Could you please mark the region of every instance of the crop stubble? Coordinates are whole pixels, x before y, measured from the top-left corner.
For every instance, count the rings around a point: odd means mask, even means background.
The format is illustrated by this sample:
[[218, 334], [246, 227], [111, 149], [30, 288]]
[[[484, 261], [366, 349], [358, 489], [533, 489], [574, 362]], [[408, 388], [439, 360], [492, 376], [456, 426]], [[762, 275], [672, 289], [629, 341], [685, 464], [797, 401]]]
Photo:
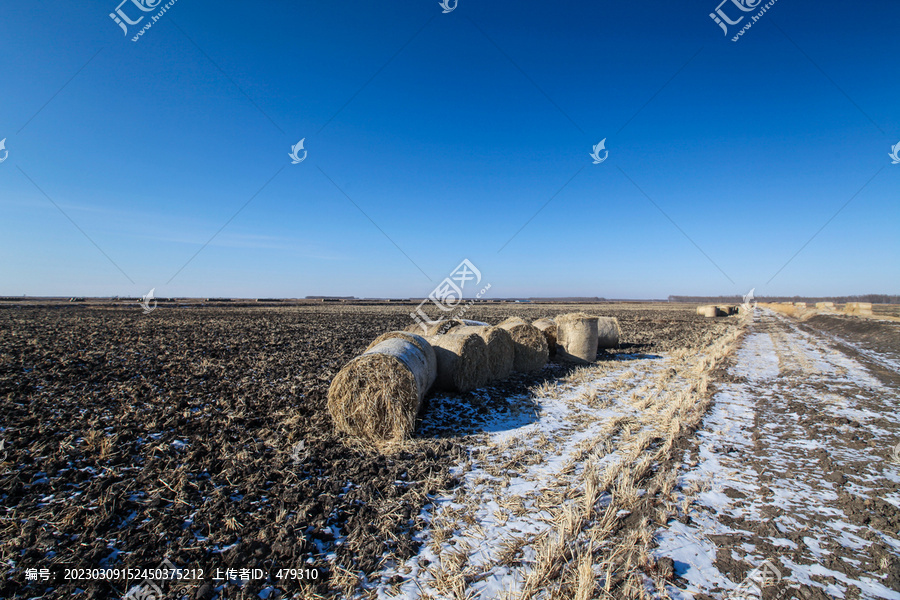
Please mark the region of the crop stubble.
[[[282, 308], [164, 308], [144, 316], [137, 308], [0, 306], [0, 410], [7, 456], [0, 466], [0, 498], [5, 512], [0, 523], [0, 559], [17, 564], [0, 582], [0, 597], [30, 597], [46, 592], [47, 582], [25, 582], [24, 569], [54, 565], [155, 567], [165, 558], [183, 568], [277, 568], [320, 567], [322, 575], [317, 581], [270, 581], [284, 591], [333, 595], [377, 570], [386, 553], [402, 561], [419, 550], [410, 537], [424, 525], [419, 515], [429, 496], [457, 486], [448, 468], [461, 461], [467, 434], [478, 432], [478, 418], [461, 423], [430, 421], [427, 398], [419, 437], [386, 452], [348, 443], [335, 432], [325, 407], [327, 388], [334, 375], [378, 334], [408, 326], [410, 307], [341, 305]], [[616, 353], [658, 353], [705, 344], [722, 325], [697, 318], [690, 306], [671, 308], [660, 305], [474, 307], [466, 317], [496, 323], [512, 314], [529, 319], [582, 310], [618, 317], [623, 331], [620, 348], [599, 357], [606, 361]], [[484, 414], [514, 409], [507, 397], [560, 376], [569, 368], [551, 364], [547, 369], [481, 390], [478, 405]], [[67, 595], [80, 587], [97, 599], [124, 590], [119, 582], [81, 582], [54, 583], [54, 595]], [[267, 582], [250, 582], [242, 591], [257, 593]]]

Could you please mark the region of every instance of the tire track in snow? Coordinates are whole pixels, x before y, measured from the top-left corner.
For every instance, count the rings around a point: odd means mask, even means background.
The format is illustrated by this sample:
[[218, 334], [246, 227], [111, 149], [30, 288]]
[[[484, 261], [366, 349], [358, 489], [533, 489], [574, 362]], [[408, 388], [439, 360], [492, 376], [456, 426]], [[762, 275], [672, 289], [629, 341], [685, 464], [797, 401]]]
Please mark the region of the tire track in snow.
[[[765, 588], [766, 598], [797, 592], [803, 598], [900, 598], [900, 468], [887, 460], [900, 433], [899, 390], [883, 384], [854, 359], [834, 349], [823, 337], [801, 331], [790, 319], [761, 310], [729, 370], [731, 381], [719, 383], [714, 405], [697, 436], [697, 465], [685, 465], [679, 481], [693, 507], [680, 521], [658, 531], [657, 556], [673, 558], [679, 579], [668, 591], [673, 598], [692, 598], [700, 594], [720, 594], [735, 590], [748, 571], [769, 561], [783, 579]], [[686, 492], [696, 486], [698, 493]]]

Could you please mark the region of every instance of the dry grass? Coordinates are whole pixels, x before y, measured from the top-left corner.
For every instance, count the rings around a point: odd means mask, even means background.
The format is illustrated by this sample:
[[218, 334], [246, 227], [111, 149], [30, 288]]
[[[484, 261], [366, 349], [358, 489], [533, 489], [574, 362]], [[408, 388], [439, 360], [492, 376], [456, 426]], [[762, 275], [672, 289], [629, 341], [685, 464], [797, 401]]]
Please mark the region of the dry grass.
[[560, 384], [555, 381], [547, 380], [541, 384], [530, 389], [532, 395], [536, 398], [543, 398], [558, 399], [560, 396]]
[[482, 337], [476, 333], [456, 334], [455, 329], [447, 334], [428, 337], [428, 341], [433, 347], [437, 362], [437, 378], [434, 385], [441, 389], [461, 392], [469, 391], [482, 386], [488, 381], [490, 374], [487, 357], [488, 353], [487, 345]]
[[110, 457], [114, 454], [113, 449], [116, 443], [117, 435], [107, 435], [103, 430], [93, 429], [88, 431], [84, 438], [85, 445], [89, 453], [96, 454], [99, 459], [106, 459]]
[[[606, 435], [619, 430], [619, 459], [607, 463], [600, 473], [589, 458], [582, 475], [581, 497], [558, 510], [554, 530], [537, 541], [536, 549], [537, 558], [518, 597], [522, 600], [531, 598], [540, 590], [545, 590], [543, 597], [551, 599], [572, 598], [648, 598], [644, 577], [655, 575], [650, 550], [654, 529], [665, 525], [675, 512], [676, 467], [653, 468], [668, 460], [672, 448], [686, 428], [698, 425], [710, 403], [707, 393], [708, 375], [736, 346], [742, 331], [737, 326], [697, 356], [682, 350], [674, 358], [679, 367], [673, 372], [665, 371], [632, 397], [640, 409], [638, 424], [623, 419], [610, 425]], [[618, 516], [623, 511], [637, 511], [644, 516], [635, 524], [624, 526]], [[633, 373], [625, 373], [615, 382], [621, 385], [632, 377]], [[599, 508], [597, 500], [602, 496], [610, 499], [605, 508]], [[604, 574], [597, 579], [594, 574], [595, 565]], [[657, 581], [657, 589], [664, 593], [664, 581]], [[658, 507], [654, 510], [650, 504], [651, 497]], [[674, 373], [686, 374], [678, 379]], [[584, 446], [596, 445], [600, 439]], [[690, 502], [682, 510], [690, 510]], [[638, 492], [645, 487], [647, 494]]]
[[348, 434], [378, 443], [408, 438], [414, 430], [420, 403], [420, 392], [414, 374], [396, 357], [377, 354], [365, 354], [351, 361], [334, 379], [328, 391], [328, 409], [338, 430]]
[[[669, 351], [664, 369], [653, 361], [607, 362], [573, 369], [560, 380], [543, 382], [529, 390], [534, 397], [553, 399], [571, 396], [565, 428], [548, 433], [504, 437], [473, 452], [465, 469], [478, 468], [483, 474], [456, 497], [456, 506], [445, 506], [435, 517], [430, 548], [441, 559], [431, 564], [428, 575], [419, 582], [424, 597], [472, 598], [473, 586], [499, 565], [521, 572], [522, 587], [505, 595], [508, 600], [538, 598], [543, 600], [648, 598], [647, 582], [655, 582], [657, 597], [667, 598], [663, 581], [650, 553], [654, 532], [678, 515], [677, 466], [672, 461], [672, 451], [687, 432], [700, 423], [710, 404], [707, 388], [710, 374], [736, 346], [745, 318], [726, 319], [691, 345]], [[514, 532], [491, 544], [491, 559], [473, 566], [469, 543], [488, 539], [475, 516], [488, 496], [496, 502], [489, 515], [498, 525], [508, 527], [518, 518], [539, 526], [540, 534]], [[566, 461], [545, 479], [533, 469], [570, 440], [572, 431], [585, 431], [589, 426], [591, 433], [566, 448]], [[536, 489], [523, 495], [504, 493], [512, 476], [540, 482]], [[615, 405], [616, 414], [598, 410]], [[682, 513], [690, 509], [690, 501], [681, 507]]]
[[557, 324], [553, 319], [547, 318], [542, 318], [534, 321], [532, 324], [544, 334], [548, 345], [549, 354], [552, 358], [556, 353], [557, 337]]
[[498, 327], [486, 326], [461, 326], [453, 329], [452, 333], [457, 335], [476, 334], [482, 338], [486, 345], [486, 358], [489, 377], [489, 381], [505, 380], [513, 370], [515, 352], [512, 338], [506, 330]]
[[531, 372], [541, 369], [547, 362], [549, 358], [549, 350], [546, 337], [539, 329], [521, 319], [515, 318], [510, 318], [497, 325], [506, 330], [510, 335], [514, 344], [514, 370], [520, 372]]

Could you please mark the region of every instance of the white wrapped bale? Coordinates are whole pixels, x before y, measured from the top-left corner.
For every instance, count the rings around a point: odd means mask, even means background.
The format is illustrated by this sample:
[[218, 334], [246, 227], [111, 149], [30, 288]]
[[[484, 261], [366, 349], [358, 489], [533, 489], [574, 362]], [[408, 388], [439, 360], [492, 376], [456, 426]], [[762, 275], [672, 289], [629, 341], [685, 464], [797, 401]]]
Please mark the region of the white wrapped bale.
[[361, 355], [350, 361], [333, 380], [328, 392], [327, 407], [339, 431], [378, 443], [406, 438], [412, 435], [422, 400], [436, 379], [437, 361], [433, 349], [423, 337], [407, 332], [391, 332], [380, 337]]

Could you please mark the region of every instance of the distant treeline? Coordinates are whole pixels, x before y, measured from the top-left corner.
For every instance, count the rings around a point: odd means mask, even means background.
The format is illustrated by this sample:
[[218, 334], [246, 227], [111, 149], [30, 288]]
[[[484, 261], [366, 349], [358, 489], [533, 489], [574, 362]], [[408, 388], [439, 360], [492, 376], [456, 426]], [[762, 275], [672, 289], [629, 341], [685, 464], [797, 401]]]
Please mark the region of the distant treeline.
[[[859, 302], [869, 302], [875, 304], [900, 304], [900, 296], [896, 295], [876, 294], [863, 294], [865, 295], [818, 297], [792, 296], [755, 296], [754, 299], [759, 302], [832, 302], [836, 303]], [[741, 296], [679, 296], [671, 295], [667, 297], [669, 302], [692, 303], [739, 304], [744, 300]]]
[[527, 300], [534, 302], [555, 302], [578, 303], [605, 302], [606, 298], [594, 297], [531, 297]]

